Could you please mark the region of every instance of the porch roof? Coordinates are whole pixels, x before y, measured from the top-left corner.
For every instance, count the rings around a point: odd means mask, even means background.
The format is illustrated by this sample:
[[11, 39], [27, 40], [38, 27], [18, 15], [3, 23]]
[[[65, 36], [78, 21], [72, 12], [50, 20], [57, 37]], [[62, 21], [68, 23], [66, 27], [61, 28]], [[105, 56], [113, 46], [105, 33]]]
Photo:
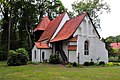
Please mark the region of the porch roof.
[[77, 46], [75, 45], [69, 45], [68, 48], [69, 51], [76, 51], [77, 50]]
[[78, 36], [77, 34], [76, 36], [70, 39], [69, 38], [69, 42], [77, 42]]
[[41, 23], [40, 21], [38, 25], [34, 30], [35, 33], [37, 30], [45, 30], [50, 22], [49, 18], [46, 16], [41, 20]]
[[50, 48], [47, 43], [43, 42], [35, 42], [35, 44], [37, 48], [41, 48], [45, 49], [46, 47], [46, 49]]

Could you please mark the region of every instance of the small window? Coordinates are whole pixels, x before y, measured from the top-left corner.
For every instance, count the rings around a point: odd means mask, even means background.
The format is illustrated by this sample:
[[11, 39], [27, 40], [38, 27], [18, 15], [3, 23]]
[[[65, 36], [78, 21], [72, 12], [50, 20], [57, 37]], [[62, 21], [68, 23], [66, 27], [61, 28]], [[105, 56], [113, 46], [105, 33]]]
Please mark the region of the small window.
[[42, 59], [44, 59], [45, 53], [43, 50], [42, 55]]
[[36, 49], [34, 52], [34, 57], [36, 60]]
[[84, 46], [84, 55], [89, 55], [89, 42], [87, 41], [85, 41]]

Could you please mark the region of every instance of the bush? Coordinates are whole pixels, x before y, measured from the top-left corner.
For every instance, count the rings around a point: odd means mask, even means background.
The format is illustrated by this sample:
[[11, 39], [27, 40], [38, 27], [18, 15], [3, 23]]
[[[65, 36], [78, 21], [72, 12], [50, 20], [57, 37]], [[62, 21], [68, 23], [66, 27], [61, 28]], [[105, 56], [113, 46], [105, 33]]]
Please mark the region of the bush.
[[75, 61], [72, 65], [74, 66], [72, 67], [77, 67], [78, 66], [76, 62]]
[[69, 63], [65, 66], [67, 67], [71, 67], [74, 66], [70, 63]]
[[9, 51], [7, 64], [10, 66], [14, 66], [23, 65], [27, 64], [28, 59], [29, 60], [27, 51], [23, 48], [21, 48], [17, 49], [15, 52], [15, 50], [11, 50]]
[[84, 62], [84, 66], [89, 66], [91, 64], [88, 62]]
[[115, 64], [113, 62], [109, 62], [108, 64], [107, 62], [107, 65], [112, 66]]
[[90, 65], [94, 65], [94, 62], [90, 62]]
[[60, 63], [59, 56], [58, 54], [53, 54], [50, 56], [49, 63], [54, 64], [59, 64]]
[[100, 61], [99, 64], [100, 65], [105, 65], [105, 62], [104, 61]]

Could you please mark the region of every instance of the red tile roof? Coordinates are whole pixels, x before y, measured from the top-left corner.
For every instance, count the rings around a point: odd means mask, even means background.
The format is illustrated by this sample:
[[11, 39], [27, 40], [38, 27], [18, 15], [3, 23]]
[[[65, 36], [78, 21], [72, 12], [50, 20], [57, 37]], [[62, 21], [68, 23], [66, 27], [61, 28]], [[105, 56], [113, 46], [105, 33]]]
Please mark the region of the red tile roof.
[[50, 39], [58, 27], [65, 14], [64, 12], [63, 14], [62, 14], [50, 22], [48, 26], [38, 41], [46, 40], [50, 40]]
[[112, 43], [109, 45], [113, 48], [115, 48], [120, 49], [120, 42], [116, 43]]
[[41, 42], [35, 42], [35, 44], [37, 48], [42, 48], [44, 49], [47, 48], [45, 49], [50, 48], [47, 43]]
[[49, 18], [46, 16], [45, 16], [38, 25], [34, 30], [34, 32], [38, 30], [45, 30], [50, 22]]
[[69, 51], [73, 51], [77, 50], [77, 46], [70, 45], [69, 47], [68, 45], [68, 49]]
[[69, 40], [71, 42], [77, 42], [78, 36], [78, 35], [74, 37]]
[[84, 13], [79, 16], [67, 21], [63, 27], [53, 40], [49, 41], [51, 42], [54, 42], [67, 39], [74, 33], [79, 26], [86, 15], [86, 13]]

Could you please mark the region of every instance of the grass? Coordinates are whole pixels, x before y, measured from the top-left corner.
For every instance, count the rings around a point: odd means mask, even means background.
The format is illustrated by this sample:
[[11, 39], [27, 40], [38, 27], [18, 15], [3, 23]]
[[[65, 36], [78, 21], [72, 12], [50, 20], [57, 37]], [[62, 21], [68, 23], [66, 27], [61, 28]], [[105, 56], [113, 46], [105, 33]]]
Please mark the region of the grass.
[[57, 65], [43, 64], [30, 64], [22, 66], [8, 66], [7, 67], [6, 62], [0, 62], [0, 80], [120, 80], [120, 66], [110, 67], [91, 67], [77, 68], [71, 67], [73, 68], [67, 68], [61, 65]]

